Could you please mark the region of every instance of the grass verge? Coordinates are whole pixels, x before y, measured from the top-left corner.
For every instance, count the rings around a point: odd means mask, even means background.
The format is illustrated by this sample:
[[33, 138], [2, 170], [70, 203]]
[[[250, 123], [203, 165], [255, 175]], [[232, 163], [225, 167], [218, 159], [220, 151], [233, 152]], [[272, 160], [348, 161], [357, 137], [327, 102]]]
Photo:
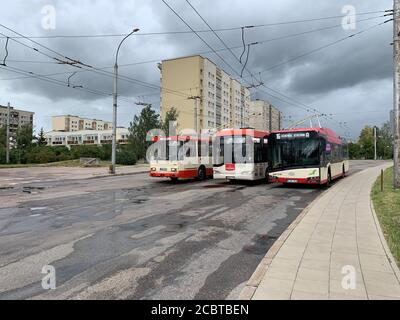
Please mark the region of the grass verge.
[[390, 249], [399, 266], [400, 266], [400, 190], [394, 190], [393, 185], [393, 168], [390, 168], [384, 171], [384, 191], [381, 193], [381, 178], [379, 177], [375, 183], [372, 190], [372, 198], [375, 210], [384, 234]]

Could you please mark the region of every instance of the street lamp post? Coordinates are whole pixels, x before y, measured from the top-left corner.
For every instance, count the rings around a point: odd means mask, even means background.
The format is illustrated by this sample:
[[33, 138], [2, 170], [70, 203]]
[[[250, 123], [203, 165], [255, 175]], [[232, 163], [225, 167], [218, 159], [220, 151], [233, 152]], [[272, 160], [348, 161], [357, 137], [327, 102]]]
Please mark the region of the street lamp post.
[[118, 85], [118, 57], [120, 49], [124, 41], [133, 34], [139, 31], [139, 30], [140, 29], [136, 28], [121, 41], [117, 49], [115, 60], [114, 71], [114, 80], [113, 103], [113, 121], [112, 144], [112, 155], [110, 171], [111, 175], [116, 173], [116, 159], [117, 137], [117, 107]]

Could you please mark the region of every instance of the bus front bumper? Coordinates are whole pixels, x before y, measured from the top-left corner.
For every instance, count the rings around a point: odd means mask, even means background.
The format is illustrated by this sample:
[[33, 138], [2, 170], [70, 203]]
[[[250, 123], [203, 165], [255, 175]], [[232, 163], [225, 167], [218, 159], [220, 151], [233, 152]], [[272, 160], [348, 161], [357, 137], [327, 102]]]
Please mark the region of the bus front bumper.
[[156, 177], [161, 178], [161, 177], [170, 178], [179, 178], [178, 173], [176, 172], [150, 172], [150, 176], [152, 177]]
[[321, 181], [319, 177], [299, 178], [298, 178], [279, 177], [271, 175], [269, 179], [270, 182], [273, 183], [295, 184], [321, 184]]
[[213, 178], [217, 180], [236, 180], [253, 181], [257, 180], [255, 176], [251, 174], [244, 174], [226, 173], [224, 174], [220, 173], [216, 173], [214, 170], [214, 173]]
[[162, 178], [171, 178], [186, 179], [190, 179], [197, 178], [198, 176], [198, 170], [196, 169], [188, 169], [186, 170], [177, 170], [176, 172], [166, 171], [151, 171], [150, 174], [151, 177]]

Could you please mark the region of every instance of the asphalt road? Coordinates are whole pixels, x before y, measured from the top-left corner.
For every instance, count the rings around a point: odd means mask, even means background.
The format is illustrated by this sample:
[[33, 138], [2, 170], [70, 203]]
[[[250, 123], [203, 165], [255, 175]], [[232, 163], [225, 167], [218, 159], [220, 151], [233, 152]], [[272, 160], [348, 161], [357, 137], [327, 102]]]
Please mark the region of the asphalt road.
[[[0, 299], [235, 299], [270, 247], [279, 236], [307, 205], [325, 189], [317, 187], [266, 185], [262, 183], [232, 183], [210, 180], [202, 182], [194, 181], [173, 183], [167, 180], [152, 179], [145, 174], [82, 180], [37, 182], [0, 191], [0, 200], [4, 206], [0, 210]], [[56, 273], [56, 290], [46, 290], [42, 289], [42, 268], [46, 265], [54, 266]], [[378, 163], [370, 161], [352, 162], [351, 174]]]

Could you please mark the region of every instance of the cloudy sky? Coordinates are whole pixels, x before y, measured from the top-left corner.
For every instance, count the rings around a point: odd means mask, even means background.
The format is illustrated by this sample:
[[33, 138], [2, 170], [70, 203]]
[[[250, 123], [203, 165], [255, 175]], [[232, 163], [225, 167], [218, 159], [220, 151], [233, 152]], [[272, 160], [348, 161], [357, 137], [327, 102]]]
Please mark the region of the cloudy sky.
[[[140, 28], [140, 32], [128, 39], [121, 50], [119, 60], [121, 76], [130, 77], [120, 81], [120, 94], [119, 125], [126, 126], [140, 108], [135, 102], [149, 102], [159, 109], [159, 95], [160, 75], [156, 63], [164, 59], [211, 51], [194, 33], [147, 34], [190, 30], [161, 0], [2, 0], [0, 23], [0, 60], [5, 57], [5, 36], [12, 37], [19, 36], [8, 29], [33, 38], [37, 43], [19, 37], [9, 41], [6, 68], [0, 68], [0, 104], [5, 105], [9, 100], [13, 106], [35, 112], [35, 127], [51, 130], [51, 115], [70, 114], [112, 120], [112, 98], [106, 95], [112, 93], [112, 69], [116, 48], [122, 37], [64, 37], [69, 36], [118, 35], [127, 33], [135, 27]], [[357, 137], [363, 125], [379, 125], [388, 120], [392, 102], [392, 23], [377, 25], [388, 19], [381, 11], [392, 8], [392, 0], [339, 0], [331, 1], [309, 0], [248, 0], [190, 0], [193, 6], [214, 29], [234, 29], [217, 32], [236, 56], [242, 53], [241, 25], [264, 25], [245, 30], [245, 43], [261, 42], [251, 47], [247, 69], [258, 77], [253, 81], [246, 71], [241, 81], [245, 84], [262, 80], [265, 86], [253, 91], [253, 97], [270, 101], [280, 109], [288, 120], [305, 118], [313, 108], [330, 115], [331, 119], [322, 121], [322, 125], [331, 127], [341, 134]], [[206, 26], [185, 0], [167, 0], [177, 13], [195, 30], [207, 30]], [[228, 50], [218, 52], [233, 69], [212, 52], [203, 54], [236, 78], [242, 67]], [[356, 11], [354, 29], [342, 27], [342, 11], [345, 6], [352, 6]], [[58, 53], [104, 71], [58, 64], [53, 58], [62, 58]], [[213, 49], [223, 49], [224, 45], [211, 32], [200, 34]], [[27, 72], [48, 76], [48, 82], [29, 76]], [[66, 87], [67, 80], [70, 75], [71, 86], [83, 86], [83, 90]], [[55, 20], [48, 17], [49, 9], [55, 8]], [[354, 37], [339, 41], [356, 32]]]

